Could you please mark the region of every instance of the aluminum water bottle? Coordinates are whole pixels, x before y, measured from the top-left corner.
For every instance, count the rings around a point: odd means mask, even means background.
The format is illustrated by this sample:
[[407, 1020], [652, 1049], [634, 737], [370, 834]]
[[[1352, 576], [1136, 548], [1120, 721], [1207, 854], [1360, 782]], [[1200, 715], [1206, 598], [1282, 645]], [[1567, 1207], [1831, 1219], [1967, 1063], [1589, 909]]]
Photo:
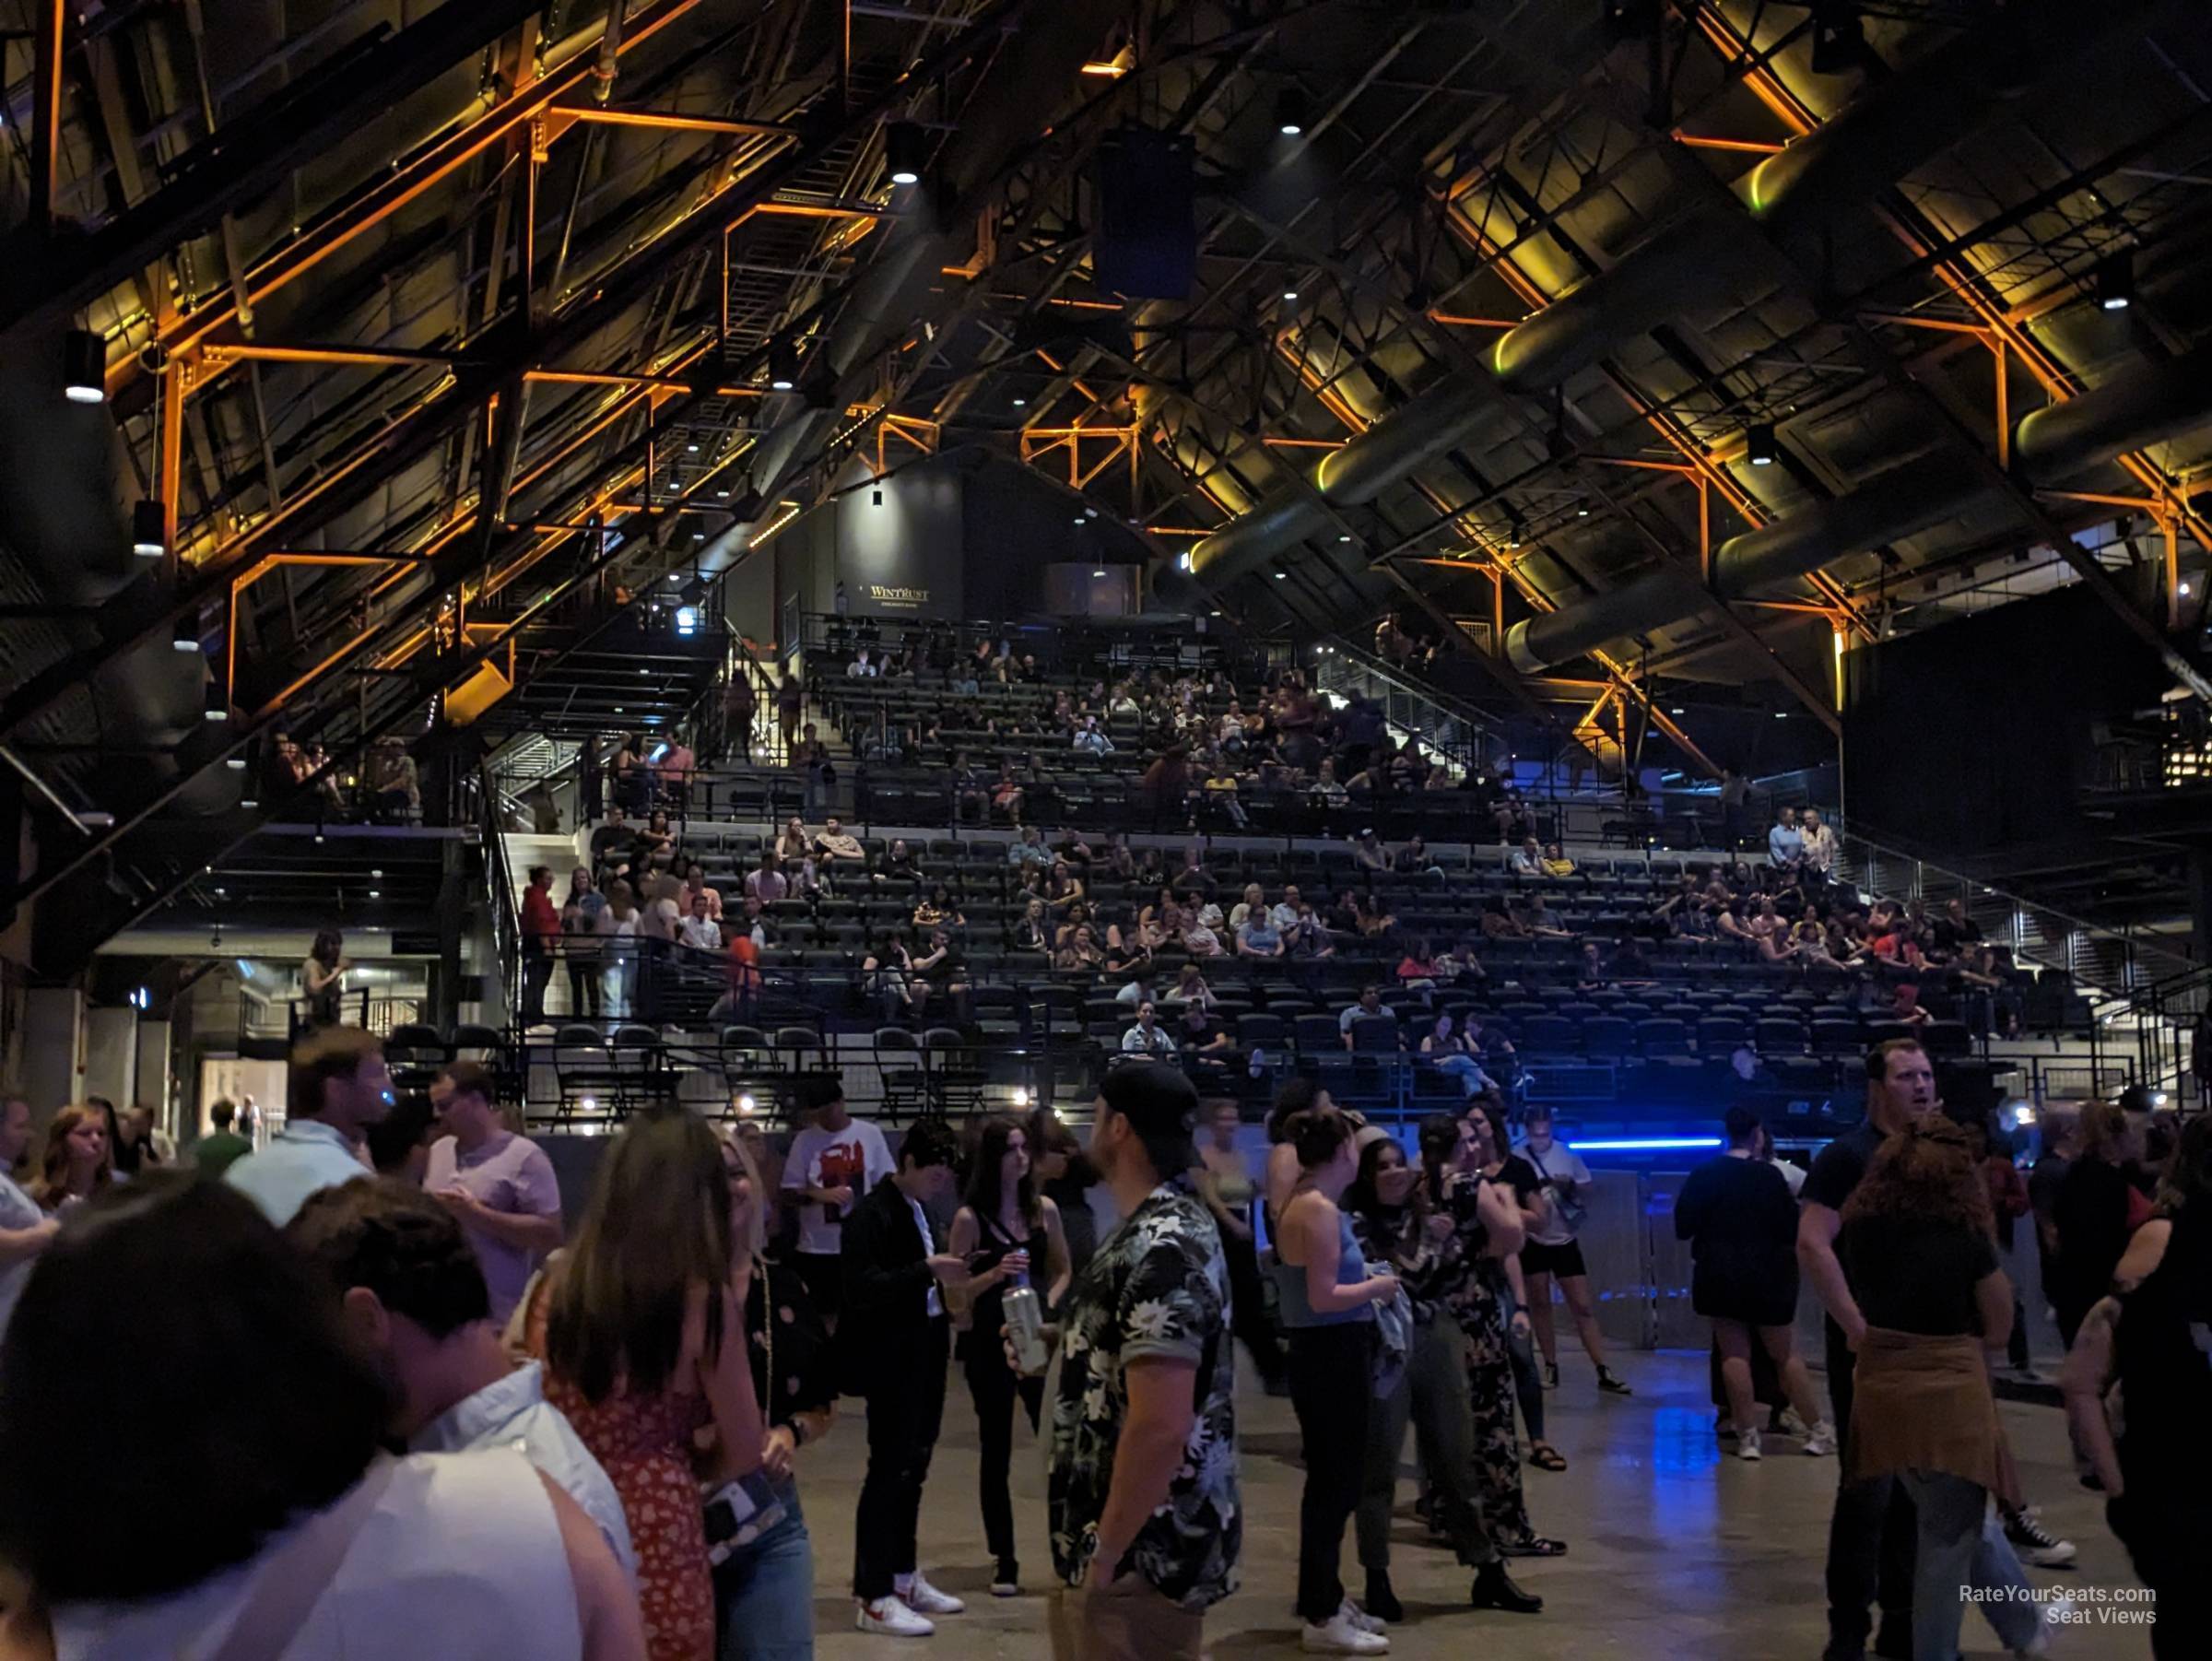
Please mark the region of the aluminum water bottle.
[[1026, 1375], [1041, 1375], [1046, 1370], [1049, 1359], [1042, 1334], [1042, 1312], [1037, 1293], [1030, 1287], [1026, 1274], [1017, 1276], [1002, 1300], [1007, 1333], [1019, 1370]]

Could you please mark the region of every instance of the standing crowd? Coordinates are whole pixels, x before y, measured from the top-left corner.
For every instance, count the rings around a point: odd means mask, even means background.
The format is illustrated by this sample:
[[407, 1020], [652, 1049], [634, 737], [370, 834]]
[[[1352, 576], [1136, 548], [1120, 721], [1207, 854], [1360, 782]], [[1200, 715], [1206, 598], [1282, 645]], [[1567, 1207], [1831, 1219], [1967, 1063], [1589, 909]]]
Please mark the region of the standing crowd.
[[[1468, 1570], [1471, 1609], [1533, 1617], [1544, 1603], [1511, 1566], [1569, 1550], [1536, 1528], [1522, 1470], [1565, 1467], [1543, 1434], [1543, 1394], [1559, 1384], [1555, 1285], [1606, 1398], [1631, 1394], [1606, 1360], [1578, 1239], [1592, 1174], [1536, 1111], [1517, 1149], [1493, 1100], [1424, 1119], [1410, 1148], [1297, 1078], [1279, 1090], [1256, 1170], [1237, 1150], [1233, 1103], [1205, 1104], [1179, 1068], [1134, 1055], [1105, 1073], [1084, 1144], [1049, 1113], [915, 1122], [893, 1148], [826, 1073], [803, 1078], [802, 1128], [780, 1153], [749, 1117], [721, 1125], [676, 1107], [636, 1113], [606, 1144], [572, 1224], [548, 1153], [506, 1123], [484, 1068], [448, 1064], [403, 1147], [386, 1132], [403, 1114], [375, 1039], [335, 1027], [297, 1046], [282, 1125], [257, 1149], [224, 1118], [179, 1161], [93, 1107], [58, 1113], [29, 1185], [0, 1181], [0, 1654], [82, 1657], [395, 1655], [796, 1661], [813, 1655], [815, 1560], [801, 1478], [847, 1396], [865, 1400], [865, 1472], [853, 1518], [853, 1620], [863, 1632], [925, 1639], [965, 1609], [922, 1561], [920, 1523], [950, 1377], [964, 1384], [979, 1428], [978, 1503], [997, 1598], [1026, 1589], [1008, 1476], [1018, 1413], [1046, 1444], [1050, 1643], [1062, 1661], [1197, 1661], [1208, 1608], [1236, 1588], [1242, 1537], [1233, 1343], [1289, 1398], [1303, 1443], [1295, 1608], [1305, 1652], [1382, 1655], [1406, 1611], [1393, 1588], [1391, 1528], [1407, 1428], [1420, 1457], [1419, 1515]], [[1841, 1455], [1827, 1573], [1832, 1655], [1954, 1655], [1969, 1601], [2016, 1655], [2041, 1655], [2065, 1608], [2033, 1599], [2022, 1566], [2048, 1563], [1989, 1385], [2019, 1312], [1999, 1256], [1999, 1210], [2031, 1216], [2072, 1349], [2065, 1388], [2082, 1463], [2157, 1603], [2159, 1656], [2206, 1654], [2202, 1545], [2212, 1121], [2168, 1136], [2142, 1098], [2088, 1107], [2028, 1182], [1941, 1110], [1927, 1054], [1899, 1038], [1868, 1054], [1866, 1120], [1823, 1150], [1797, 1196], [1752, 1113], [1731, 1111], [1728, 1152], [1689, 1174], [1674, 1213], [1695, 1255], [1694, 1306], [1713, 1322], [1718, 1401], [1741, 1458], [1760, 1456], [1764, 1409], [1794, 1411], [1805, 1454]], [[1790, 1336], [1801, 1277], [1828, 1313], [1830, 1424]], [[115, 1437], [55, 1434], [85, 1402], [129, 1403]], [[17, 1101], [0, 1110], [0, 1160], [21, 1169], [31, 1114]], [[1355, 1599], [1341, 1576], [1347, 1530], [1364, 1582]], [[117, 1516], [159, 1549], [114, 1550]], [[1100, 1189], [1118, 1222], [1100, 1237], [1087, 1188]]]

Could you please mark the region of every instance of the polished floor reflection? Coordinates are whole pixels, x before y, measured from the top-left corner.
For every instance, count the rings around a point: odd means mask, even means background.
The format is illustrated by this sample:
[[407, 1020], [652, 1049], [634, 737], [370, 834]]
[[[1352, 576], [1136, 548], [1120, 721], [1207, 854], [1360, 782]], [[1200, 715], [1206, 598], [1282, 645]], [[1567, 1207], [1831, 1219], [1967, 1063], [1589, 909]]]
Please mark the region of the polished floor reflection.
[[[1576, 1661], [1611, 1655], [1702, 1661], [1813, 1661], [1825, 1637], [1821, 1565], [1836, 1461], [1801, 1457], [1792, 1442], [1775, 1437], [1759, 1466], [1723, 1457], [1712, 1437], [1703, 1356], [1667, 1351], [1628, 1357], [1634, 1398], [1600, 1398], [1580, 1356], [1565, 1360], [1563, 1388], [1547, 1395], [1552, 1439], [1571, 1462], [1565, 1474], [1525, 1473], [1535, 1526], [1571, 1543], [1568, 1558], [1514, 1568], [1549, 1606], [1535, 1619], [1462, 1612], [1467, 1577], [1402, 1508], [1394, 1553], [1394, 1580], [1410, 1619], [1393, 1632], [1393, 1655], [1424, 1661]], [[923, 1555], [933, 1582], [969, 1599], [969, 1614], [946, 1620], [933, 1641], [863, 1637], [851, 1629], [851, 1521], [865, 1448], [856, 1413], [803, 1461], [805, 1504], [816, 1535], [820, 1661], [853, 1661], [903, 1652], [970, 1661], [1039, 1661], [1047, 1655], [1041, 1593], [1045, 1581], [1041, 1469], [1025, 1425], [1017, 1443], [1013, 1485], [1031, 1596], [994, 1601], [975, 1494], [975, 1426], [964, 1387], [956, 1376], [924, 1510]], [[1298, 1653], [1291, 1607], [1298, 1487], [1297, 1434], [1287, 1403], [1264, 1397], [1248, 1384], [1241, 1397], [1247, 1526], [1242, 1589], [1208, 1621], [1212, 1653], [1218, 1658]], [[2007, 1405], [2003, 1409], [2030, 1494], [2053, 1530], [2080, 1545], [2080, 1567], [2065, 1573], [2030, 1572], [2038, 1586], [2130, 1584], [2124, 1554], [2103, 1527], [2100, 1503], [2075, 1483], [2056, 1408]], [[2084, 1625], [2062, 1638], [2053, 1661], [2143, 1661], [2150, 1648], [2142, 1633]], [[1970, 1658], [2002, 1655], [1986, 1625], [1970, 1618], [1963, 1641]], [[1347, 1537], [1347, 1584], [1358, 1573]]]

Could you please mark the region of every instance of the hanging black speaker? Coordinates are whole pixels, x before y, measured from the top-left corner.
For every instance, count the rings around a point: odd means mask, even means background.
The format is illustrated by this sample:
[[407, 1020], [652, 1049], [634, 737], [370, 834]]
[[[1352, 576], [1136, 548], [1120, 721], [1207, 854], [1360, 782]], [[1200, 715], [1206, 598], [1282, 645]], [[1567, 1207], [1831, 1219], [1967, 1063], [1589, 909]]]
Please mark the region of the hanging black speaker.
[[1195, 277], [1198, 245], [1194, 210], [1194, 146], [1190, 137], [1131, 126], [1106, 135], [1097, 152], [1098, 227], [1093, 247], [1094, 279], [1099, 289], [1137, 299], [1187, 300]]

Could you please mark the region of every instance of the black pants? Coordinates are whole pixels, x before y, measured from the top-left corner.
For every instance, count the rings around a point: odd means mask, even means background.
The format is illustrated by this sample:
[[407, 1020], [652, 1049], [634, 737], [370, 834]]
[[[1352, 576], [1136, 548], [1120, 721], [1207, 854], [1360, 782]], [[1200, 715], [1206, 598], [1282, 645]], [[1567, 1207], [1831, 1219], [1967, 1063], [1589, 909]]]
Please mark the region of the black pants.
[[[1840, 1483], [1829, 1537], [1825, 1574], [1830, 1632], [1830, 1655], [1863, 1650], [1871, 1628], [1869, 1605], [1879, 1604], [1884, 1636], [1896, 1635], [1909, 1650], [1918, 1520], [1910, 1496], [1893, 1478], [1878, 1478], [1866, 1481]], [[1839, 1437], [1848, 1448], [1855, 1359], [1836, 1325], [1826, 1323], [1828, 1379]], [[1839, 1467], [1848, 1468], [1848, 1457], [1839, 1457]]]
[[2108, 1522], [2128, 1550], [2136, 1574], [2157, 1596], [2151, 1647], [2157, 1661], [2196, 1660], [2212, 1652], [2212, 1581], [2205, 1573], [2205, 1540], [2212, 1532], [2212, 1500], [2201, 1493], [2157, 1492], [2132, 1476], [2122, 1500], [2107, 1503]]
[[978, 1420], [979, 1444], [978, 1492], [988, 1548], [997, 1566], [1009, 1570], [1017, 1566], [1018, 1554], [1008, 1477], [1012, 1455], [1014, 1405], [1018, 1398], [1034, 1432], [1039, 1431], [1044, 1382], [1041, 1377], [1018, 1377], [1006, 1363], [994, 1320], [987, 1336], [979, 1325], [963, 1338], [966, 1379]]
[[877, 1377], [886, 1382], [867, 1396], [867, 1466], [856, 1509], [853, 1594], [865, 1602], [892, 1595], [895, 1578], [916, 1569], [918, 1516], [923, 1492], [942, 1420], [948, 1351], [948, 1323], [941, 1317], [932, 1323], [929, 1338], [909, 1357], [872, 1357]]
[[1533, 1340], [1533, 1330], [1516, 1335], [1512, 1330], [1509, 1315], [1508, 1348], [1512, 1361], [1516, 1396], [1532, 1443], [1546, 1443], [1544, 1393]]
[[1367, 1422], [1373, 1398], [1372, 1371], [1373, 1325], [1371, 1321], [1324, 1326], [1292, 1328], [1288, 1334], [1288, 1368], [1291, 1400], [1300, 1430], [1305, 1476], [1300, 1505], [1297, 1612], [1308, 1623], [1324, 1623], [1336, 1614], [1346, 1596], [1339, 1574], [1343, 1537], [1360, 1498], [1364, 1478]]
[[553, 972], [553, 958], [543, 947], [524, 944], [521, 967], [524, 980], [523, 995], [523, 1011], [525, 1019], [534, 1021], [544, 1018], [544, 992]]
[[579, 956], [567, 959], [566, 967], [571, 991], [571, 1014], [573, 1019], [598, 1019], [602, 1009], [602, 966], [596, 956]]
[[1280, 1379], [1286, 1363], [1282, 1340], [1269, 1313], [1253, 1241], [1225, 1229], [1220, 1232], [1231, 1298], [1231, 1326], [1233, 1337], [1245, 1345], [1262, 1379], [1272, 1383]]

